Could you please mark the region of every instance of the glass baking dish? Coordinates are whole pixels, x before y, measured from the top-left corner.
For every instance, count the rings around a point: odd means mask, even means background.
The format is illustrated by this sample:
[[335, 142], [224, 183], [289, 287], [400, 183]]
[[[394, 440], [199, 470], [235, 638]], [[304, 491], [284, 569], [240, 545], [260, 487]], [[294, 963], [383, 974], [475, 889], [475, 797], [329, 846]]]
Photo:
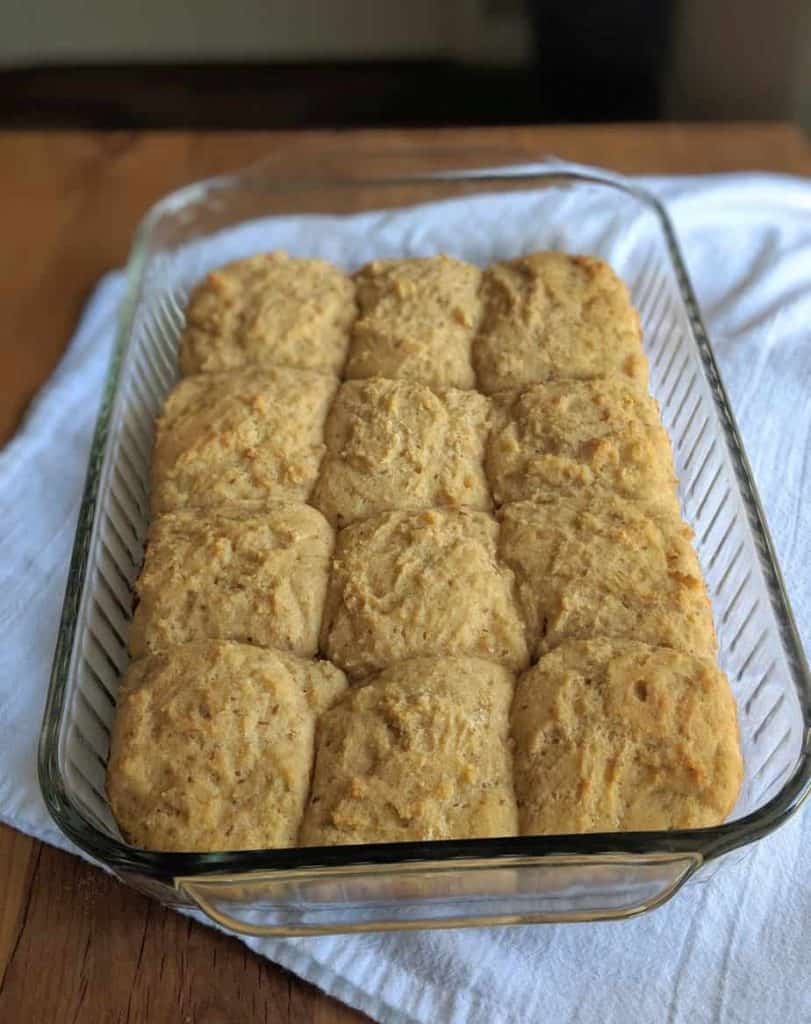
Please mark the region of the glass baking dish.
[[[129, 285], [93, 442], [40, 743], [40, 782], [48, 809], [67, 837], [129, 884], [167, 904], [196, 907], [231, 931], [265, 935], [299, 935], [344, 931], [620, 918], [660, 905], [688, 879], [707, 876], [711, 863], [773, 830], [797, 809], [811, 785], [811, 682], [747, 462], [668, 216], [657, 200], [633, 183], [604, 173], [552, 164], [514, 170], [447, 172], [363, 180], [342, 166], [329, 167], [329, 180], [279, 180], [270, 163], [185, 188], [155, 205], [137, 232], [129, 268]], [[711, 596], [723, 665], [737, 698], [746, 771], [741, 797], [729, 821], [719, 827], [684, 831], [490, 839], [202, 854], [156, 853], [130, 847], [120, 836], [105, 797], [105, 765], [119, 679], [125, 666], [132, 585], [139, 569], [147, 520], [149, 468], [154, 418], [177, 375], [176, 350], [189, 288], [206, 270], [227, 260], [278, 246], [298, 256], [321, 256], [352, 268], [374, 257], [419, 255], [442, 251], [481, 263], [544, 247], [591, 253], [609, 260], [627, 283], [641, 316], [654, 393], [672, 441], [684, 515], [691, 525]]]

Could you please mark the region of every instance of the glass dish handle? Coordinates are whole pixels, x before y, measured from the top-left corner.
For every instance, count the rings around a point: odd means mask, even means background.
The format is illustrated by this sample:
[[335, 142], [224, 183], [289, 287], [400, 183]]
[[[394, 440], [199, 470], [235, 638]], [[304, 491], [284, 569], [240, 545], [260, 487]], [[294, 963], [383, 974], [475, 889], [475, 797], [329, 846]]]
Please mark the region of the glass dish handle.
[[510, 856], [497, 866], [490, 862], [361, 865], [328, 874], [316, 868], [279, 872], [256, 872], [237, 875], [213, 875], [175, 878], [175, 888], [183, 902], [189, 903], [219, 927], [242, 935], [263, 936], [315, 935], [340, 932], [526, 923], [567, 922], [626, 918], [666, 902], [703, 863], [700, 852], [652, 854], [561, 855], [535, 859]]

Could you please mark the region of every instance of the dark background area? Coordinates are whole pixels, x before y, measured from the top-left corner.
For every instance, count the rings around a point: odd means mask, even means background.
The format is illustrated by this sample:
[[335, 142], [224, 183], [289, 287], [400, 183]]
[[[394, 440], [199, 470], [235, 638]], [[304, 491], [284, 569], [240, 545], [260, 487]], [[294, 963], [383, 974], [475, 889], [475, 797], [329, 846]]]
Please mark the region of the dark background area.
[[0, 77], [0, 123], [7, 127], [119, 129], [196, 127], [226, 129], [340, 128], [345, 127], [518, 124], [590, 121], [634, 121], [658, 119], [661, 111], [660, 85], [645, 67], [627, 67], [613, 80], [604, 66], [584, 67], [584, 78], [570, 86], [531, 68], [489, 68], [442, 60], [422, 61], [405, 60], [334, 63], [255, 64], [138, 66], [134, 65], [10, 70]]
[[[270, 129], [645, 121], [702, 118], [774, 118], [803, 120], [808, 108], [809, 18], [802, 0], [729, 0], [582, 0], [570, 4], [543, 0], [412, 0], [408, 3], [360, 0], [235, 3], [228, 22], [217, 0], [148, 0], [140, 5], [146, 22], [128, 22], [97, 0], [62, 7], [59, 0], [43, 0], [39, 19], [21, 7], [6, 23], [6, 45], [0, 35], [0, 127], [120, 129], [167, 128]], [[106, 22], [92, 17], [94, 7], [108, 12]]]

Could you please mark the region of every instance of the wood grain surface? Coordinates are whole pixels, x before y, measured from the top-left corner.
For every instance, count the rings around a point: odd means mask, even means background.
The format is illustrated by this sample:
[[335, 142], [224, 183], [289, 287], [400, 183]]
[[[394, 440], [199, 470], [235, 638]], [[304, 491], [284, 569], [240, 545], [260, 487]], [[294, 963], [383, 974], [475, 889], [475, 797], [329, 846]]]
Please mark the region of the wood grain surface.
[[[125, 263], [134, 229], [149, 206], [171, 188], [269, 156], [282, 176], [312, 170], [327, 154], [363, 173], [368, 166], [376, 173], [533, 160], [549, 154], [631, 173], [699, 173], [756, 169], [811, 175], [811, 149], [800, 131], [787, 125], [725, 125], [703, 124], [331, 133], [150, 133], [146, 134], [0, 133], [0, 302], [0, 442], [12, 435], [36, 389], [49, 375], [69, 339], [81, 309], [101, 273]], [[249, 952], [239, 941], [184, 920], [81, 862], [0, 825], [0, 1022], [12, 1024], [118, 1024], [124, 1022], [219, 1024], [248, 1021], [284, 1024], [344, 1024], [367, 1019]]]

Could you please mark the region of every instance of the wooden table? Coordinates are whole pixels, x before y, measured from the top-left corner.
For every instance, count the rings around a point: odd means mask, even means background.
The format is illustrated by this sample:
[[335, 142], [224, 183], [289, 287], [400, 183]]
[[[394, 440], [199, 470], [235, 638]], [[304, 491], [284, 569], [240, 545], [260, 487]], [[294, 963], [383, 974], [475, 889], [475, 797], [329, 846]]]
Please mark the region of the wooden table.
[[[394, 170], [405, 163], [412, 171], [438, 162], [448, 167], [536, 159], [548, 153], [629, 173], [698, 173], [756, 169], [811, 175], [811, 148], [798, 130], [786, 125], [701, 125], [685, 126], [577, 127], [303, 134], [162, 134], [0, 133], [0, 292], [3, 314], [0, 330], [0, 442], [11, 436], [36, 388], [47, 378], [69, 338], [83, 304], [101, 273], [124, 263], [135, 226], [149, 205], [164, 193], [190, 181], [244, 165], [268, 153], [274, 153], [280, 170], [288, 175], [309, 166], [326, 143], [334, 154], [359, 166], [373, 152], [377, 171]], [[249, 952], [240, 942], [195, 924], [134, 893], [86, 864], [0, 825], [0, 1020], [22, 1024], [189, 1021], [198, 1024], [261, 1020], [271, 1024], [340, 1024], [366, 1019]]]

